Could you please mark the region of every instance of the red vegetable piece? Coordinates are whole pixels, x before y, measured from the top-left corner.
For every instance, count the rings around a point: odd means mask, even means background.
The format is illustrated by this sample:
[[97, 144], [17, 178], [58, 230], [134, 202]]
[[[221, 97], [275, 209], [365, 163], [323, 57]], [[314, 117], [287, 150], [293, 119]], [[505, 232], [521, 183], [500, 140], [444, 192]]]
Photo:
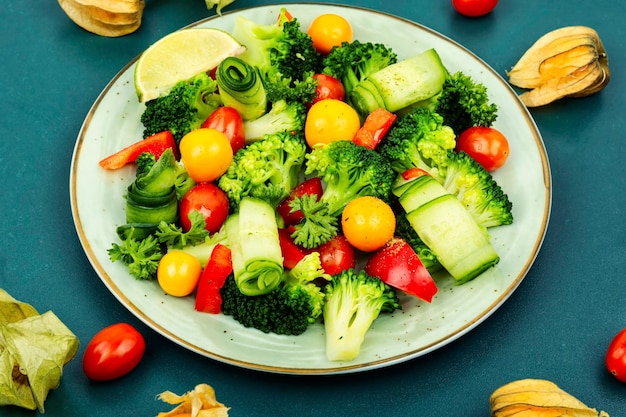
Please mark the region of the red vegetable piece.
[[166, 149], [171, 148], [175, 156], [178, 160], [178, 149], [174, 137], [170, 131], [165, 131], [155, 134], [133, 144], [107, 157], [98, 163], [103, 169], [114, 170], [120, 168], [130, 163], [134, 163], [139, 155], [145, 152], [152, 153], [158, 159]]
[[370, 149], [375, 149], [386, 134], [396, 119], [396, 115], [382, 108], [378, 108], [369, 114], [361, 127], [357, 132], [353, 140], [358, 145], [364, 146]]
[[315, 250], [320, 253], [320, 259], [322, 267], [327, 274], [335, 275], [345, 270], [356, 267], [356, 255], [354, 249], [343, 235], [337, 235], [332, 239], [316, 248]]
[[291, 236], [292, 231], [289, 229], [278, 228], [279, 241], [283, 257], [283, 266], [286, 268], [291, 269], [310, 252], [306, 249], [296, 244]]
[[624, 328], [612, 340], [608, 347], [605, 360], [608, 371], [618, 380], [622, 382], [626, 382], [626, 328]]
[[231, 251], [228, 247], [218, 243], [213, 250], [209, 259], [202, 273], [196, 293], [195, 310], [206, 313], [217, 314], [221, 312], [222, 299], [220, 291], [229, 275], [232, 273], [232, 260]]
[[143, 337], [132, 325], [125, 323], [116, 323], [105, 328], [96, 333], [87, 346], [84, 353], [83, 360], [83, 371], [88, 378], [95, 381], [107, 381], [115, 379], [127, 374], [137, 366], [141, 360], [144, 354], [146, 345]]
[[401, 175], [404, 180], [408, 181], [419, 177], [425, 175], [430, 175], [428, 172], [420, 168], [414, 167], [415, 168], [410, 168], [404, 171]]
[[301, 211], [299, 210], [295, 212], [291, 213], [291, 208], [290, 204], [294, 199], [296, 197], [301, 197], [304, 195], [317, 195], [318, 199], [322, 196], [323, 190], [321, 179], [317, 177], [313, 177], [303, 181], [302, 183], [298, 185], [291, 191], [290, 196], [285, 199], [277, 208], [277, 211], [283, 219], [286, 225], [294, 225], [300, 223], [304, 217]]
[[367, 262], [364, 268], [365, 272], [372, 276], [376, 276], [389, 285], [430, 303], [438, 290], [436, 284], [416, 253], [408, 243], [402, 239], [395, 237], [390, 241], [384, 247], [372, 255]]
[[201, 126], [203, 128], [213, 128], [225, 134], [229, 140], [234, 154], [240, 149], [245, 146], [245, 136], [243, 120], [240, 114], [235, 108], [227, 106], [221, 106], [211, 113]]

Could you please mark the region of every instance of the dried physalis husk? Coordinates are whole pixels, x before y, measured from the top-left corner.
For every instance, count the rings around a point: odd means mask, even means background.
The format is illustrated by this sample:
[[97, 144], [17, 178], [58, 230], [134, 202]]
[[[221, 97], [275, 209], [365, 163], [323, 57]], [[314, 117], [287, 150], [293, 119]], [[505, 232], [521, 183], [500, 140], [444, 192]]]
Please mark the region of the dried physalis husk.
[[229, 408], [217, 401], [213, 387], [206, 384], [199, 384], [193, 390], [181, 395], [177, 395], [169, 391], [164, 392], [158, 395], [158, 399], [170, 404], [174, 405], [178, 404], [178, 406], [169, 412], [159, 413], [157, 417], [171, 417], [182, 414], [189, 414], [193, 417], [228, 417], [228, 412]]
[[61, 7], [71, 20], [81, 27], [88, 31], [102, 36], [111, 37], [117, 37], [126, 35], [134, 32], [139, 28], [141, 24], [144, 6], [144, 0], [58, 0]]
[[495, 390], [490, 397], [491, 417], [508, 417], [512, 416], [519, 417], [610, 417], [607, 413], [589, 407], [579, 400], [561, 389], [557, 385], [550, 381], [538, 379], [525, 379], [508, 383]]
[[538, 39], [523, 55], [511, 70], [507, 74], [512, 85], [530, 90], [521, 94], [520, 98], [526, 106], [533, 107], [542, 106], [564, 97], [582, 97], [596, 93], [601, 90], [609, 83], [610, 75], [608, 64], [608, 56], [598, 35], [594, 29], [584, 26], [568, 26], [549, 32]]

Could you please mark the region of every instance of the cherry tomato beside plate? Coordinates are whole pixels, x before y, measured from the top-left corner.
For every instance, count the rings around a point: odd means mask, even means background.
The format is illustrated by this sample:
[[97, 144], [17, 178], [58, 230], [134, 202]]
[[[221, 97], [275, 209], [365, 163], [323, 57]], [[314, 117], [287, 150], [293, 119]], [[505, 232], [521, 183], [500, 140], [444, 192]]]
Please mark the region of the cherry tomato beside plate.
[[106, 381], [118, 378], [128, 373], [136, 367], [142, 358], [145, 351], [145, 342], [143, 336], [133, 327], [129, 324], [125, 323], [117, 323], [101, 330], [94, 336], [87, 346], [83, 358], [83, 368], [84, 372], [89, 379], [97, 381]]
[[193, 211], [198, 211], [203, 216], [206, 223], [206, 230], [212, 234], [218, 231], [224, 223], [228, 215], [229, 207], [229, 201], [226, 193], [213, 183], [200, 183], [192, 187], [183, 197], [180, 202], [179, 209], [181, 226], [184, 231], [188, 231], [192, 225], [188, 215]]
[[508, 158], [510, 151], [508, 142], [506, 138], [502, 133], [495, 129], [490, 127], [482, 127], [476, 126], [468, 129], [461, 133], [457, 139], [456, 152], [462, 151], [466, 153], [483, 166], [487, 171], [491, 172], [503, 166]]
[[455, 9], [461, 14], [470, 17], [477, 17], [485, 15], [492, 11], [496, 6], [499, 0], [452, 0], [452, 3]]
[[626, 382], [626, 328], [625, 328], [617, 334], [609, 345], [606, 356], [606, 366], [610, 373], [617, 379], [622, 382]]
[[242, 118], [238, 111], [232, 107], [226, 106], [221, 106], [212, 113], [208, 117], [201, 127], [204, 128], [212, 128], [224, 133], [229, 140], [234, 154], [240, 149], [245, 146], [245, 141], [244, 126]]

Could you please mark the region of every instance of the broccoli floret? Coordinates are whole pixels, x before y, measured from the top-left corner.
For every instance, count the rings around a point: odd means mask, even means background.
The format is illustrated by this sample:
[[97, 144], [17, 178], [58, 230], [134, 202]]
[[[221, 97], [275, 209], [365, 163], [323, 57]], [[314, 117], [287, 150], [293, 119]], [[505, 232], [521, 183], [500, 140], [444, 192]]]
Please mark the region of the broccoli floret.
[[427, 171], [436, 178], [440, 177], [439, 171], [445, 169], [448, 159], [448, 151], [456, 147], [456, 138], [454, 132], [450, 127], [443, 124], [444, 120], [442, 116], [425, 108], [418, 107], [413, 109], [408, 113], [401, 115], [390, 129], [386, 136], [377, 149], [384, 158], [397, 173], [401, 173], [410, 168], [417, 167]]
[[267, 25], [259, 24], [241, 16], [236, 19], [232, 35], [248, 48], [238, 57], [259, 69], [267, 91], [269, 101], [275, 101], [280, 98], [308, 102], [314, 97], [316, 84], [311, 75], [320, 71], [322, 57], [315, 49], [311, 38], [307, 33], [301, 30], [300, 23], [296, 18], [289, 19], [286, 8], [281, 8], [277, 23]]
[[135, 162], [137, 166], [136, 171], [136, 176], [140, 176], [145, 174], [149, 172], [152, 167], [156, 162], [156, 158], [154, 154], [149, 152], [142, 152], [137, 158]]
[[299, 182], [304, 163], [305, 154], [307, 150], [305, 140], [302, 132], [293, 133], [287, 132], [281, 132], [263, 136], [262, 140], [252, 143], [241, 149], [235, 154], [232, 162], [227, 171], [218, 181], [218, 186], [227, 194], [232, 212], [236, 211], [242, 198], [246, 196], [256, 197], [267, 202], [275, 208], [282, 201]]
[[350, 141], [333, 141], [322, 147], [317, 147], [307, 154], [306, 169], [305, 174], [314, 174], [321, 178], [324, 184], [324, 191], [319, 201], [328, 205], [330, 215], [336, 216], [340, 215], [347, 203], [356, 197], [365, 196], [375, 196], [386, 202], [390, 200], [391, 190], [396, 174], [386, 163], [384, 159], [375, 151]]
[[217, 83], [207, 74], [203, 72], [188, 80], [177, 83], [167, 95], [145, 102], [146, 107], [140, 118], [144, 128], [144, 138], [169, 129], [178, 143], [186, 133], [199, 127], [214, 110], [222, 104], [217, 91]]
[[269, 112], [260, 117], [253, 120], [244, 121], [244, 127], [246, 144], [262, 139], [265, 135], [283, 132], [303, 131], [307, 110], [305, 104], [298, 101], [288, 102], [285, 100], [280, 100], [273, 103]]
[[392, 312], [400, 308], [399, 300], [394, 290], [378, 278], [370, 276], [362, 270], [357, 272], [353, 269], [348, 269], [334, 276], [332, 280], [325, 287], [326, 299], [323, 311], [323, 317], [326, 335], [326, 351], [328, 359], [332, 361], [349, 361], [358, 356], [366, 334], [374, 321], [382, 312]]
[[348, 97], [358, 84], [370, 75], [388, 66], [397, 62], [397, 56], [391, 48], [381, 43], [361, 42], [356, 39], [351, 42], [344, 42], [339, 46], [333, 47], [330, 52], [323, 60], [323, 73], [334, 77], [341, 81]]
[[305, 175], [314, 174], [322, 179], [324, 191], [321, 197], [317, 200], [313, 198], [295, 198], [291, 204], [292, 210], [302, 210], [304, 218], [300, 223], [294, 226], [295, 230], [291, 235], [296, 243], [310, 249], [318, 246], [332, 239], [337, 233], [337, 219], [341, 214], [346, 205], [355, 198], [363, 196], [372, 196], [377, 197], [386, 202], [391, 201], [391, 190], [396, 174], [381, 156], [375, 151], [346, 140], [332, 142], [322, 147], [315, 147], [307, 156]]
[[325, 295], [317, 284], [317, 280], [328, 281], [331, 277], [323, 272], [318, 252], [314, 252], [302, 259], [292, 270], [287, 272], [281, 286], [269, 293], [257, 296], [247, 296], [241, 293], [233, 277], [229, 277], [221, 290], [222, 300], [222, 312], [226, 315], [230, 315], [244, 326], [255, 328], [264, 332], [288, 335], [298, 335], [302, 333], [321, 316], [325, 299]]
[[488, 171], [466, 153], [449, 151], [449, 160], [445, 174], [443, 185], [450, 194], [456, 195], [461, 202], [480, 226], [486, 228], [509, 224], [513, 223], [512, 203], [507, 196]]
[[487, 88], [482, 84], [474, 82], [471, 77], [460, 72], [457, 72], [448, 77], [444, 82], [441, 93], [436, 97], [436, 101], [430, 105], [430, 108], [443, 117], [445, 124], [451, 127], [457, 136], [467, 129], [473, 126], [491, 126], [497, 117], [497, 105], [489, 102], [489, 98], [487, 94]]
[[427, 269], [431, 274], [441, 269], [441, 264], [433, 252], [419, 237], [417, 233], [406, 217], [406, 213], [402, 211], [396, 212], [396, 226], [395, 235], [403, 239], [411, 246]]

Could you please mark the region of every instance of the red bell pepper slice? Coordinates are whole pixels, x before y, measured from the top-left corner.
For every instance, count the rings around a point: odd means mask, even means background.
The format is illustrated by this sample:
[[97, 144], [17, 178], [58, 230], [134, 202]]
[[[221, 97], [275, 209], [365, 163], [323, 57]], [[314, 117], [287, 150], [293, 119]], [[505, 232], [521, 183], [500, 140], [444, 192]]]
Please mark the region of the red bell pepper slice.
[[372, 276], [376, 276], [389, 285], [430, 303], [438, 290], [436, 284], [414, 250], [407, 242], [399, 238], [395, 237], [390, 241], [384, 247], [372, 255], [367, 262], [364, 268], [365, 272]]
[[408, 169], [401, 173], [402, 178], [407, 181], [426, 175], [431, 175], [425, 170], [420, 168], [414, 167]]
[[110, 170], [118, 169], [130, 163], [134, 163], [139, 155], [145, 152], [152, 153], [158, 159], [166, 149], [171, 148], [176, 158], [178, 159], [178, 149], [173, 134], [169, 131], [165, 131], [155, 134], [133, 144], [105, 158], [98, 163], [103, 168]]
[[277, 208], [277, 210], [287, 226], [299, 224], [303, 220], [304, 216], [300, 210], [291, 213], [291, 208], [290, 204], [294, 199], [296, 197], [301, 197], [304, 195], [317, 195], [317, 200], [321, 197], [323, 190], [321, 179], [318, 177], [313, 177], [303, 181], [292, 190], [289, 197], [282, 201]]
[[220, 292], [227, 278], [233, 272], [231, 251], [228, 247], [218, 243], [213, 250], [209, 259], [202, 273], [196, 293], [195, 306], [195, 310], [206, 313], [217, 314], [221, 312], [222, 298]]
[[366, 118], [363, 124], [354, 136], [353, 140], [357, 145], [364, 146], [370, 149], [375, 149], [391, 127], [397, 116], [393, 113], [382, 108], [378, 108], [370, 113]]
[[292, 231], [289, 229], [278, 228], [278, 232], [280, 245], [283, 257], [283, 266], [288, 269], [293, 269], [297, 263], [305, 257], [310, 251], [296, 244], [291, 236]]

